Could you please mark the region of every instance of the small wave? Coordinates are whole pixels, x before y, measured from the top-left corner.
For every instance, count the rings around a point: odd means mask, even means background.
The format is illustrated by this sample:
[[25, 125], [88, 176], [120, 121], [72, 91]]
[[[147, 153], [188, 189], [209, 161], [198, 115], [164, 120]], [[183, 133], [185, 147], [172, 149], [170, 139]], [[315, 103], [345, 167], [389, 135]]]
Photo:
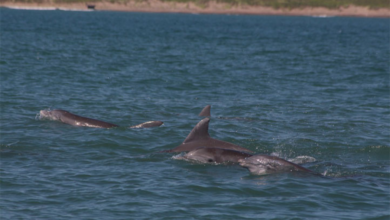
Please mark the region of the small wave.
[[375, 145], [373, 146], [369, 146], [364, 148], [364, 150], [373, 150], [377, 149], [390, 150], [390, 147], [389, 146], [379, 145]]
[[381, 145], [372, 145], [374, 146], [369, 146], [362, 148], [359, 149], [359, 152], [363, 153], [366, 155], [370, 155], [372, 159], [374, 158], [378, 159], [382, 159], [386, 160], [390, 159], [390, 148], [389, 146]]
[[252, 121], [256, 120], [255, 118], [245, 117], [217, 117], [217, 119], [226, 120], [230, 120], [245, 121]]
[[96, 10], [90, 9], [78, 9], [66, 8], [48, 7], [32, 7], [14, 6], [6, 6], [6, 8], [17, 10], [33, 10], [50, 11], [56, 10], [65, 11], [74, 11], [87, 12], [91, 12]]
[[296, 158], [292, 158], [286, 159], [289, 161], [296, 164], [300, 164], [311, 163], [318, 161], [313, 157], [309, 156], [297, 156]]
[[62, 8], [57, 8], [58, 10], [65, 11], [74, 11], [87, 12], [91, 12], [96, 10], [90, 9], [76, 9]]
[[[20, 142], [18, 141], [13, 142], [8, 144], [5, 144], [4, 146], [7, 147], [11, 147], [11, 146], [16, 144]], [[1, 144], [0, 146], [0, 150], [2, 145], [3, 146], [3, 145], [4, 144]]]
[[336, 16], [326, 15], [314, 15], [310, 17], [317, 18], [331, 18]]
[[29, 7], [13, 6], [7, 6], [6, 8], [18, 10], [57, 10], [57, 8], [55, 7]]
[[[42, 110], [36, 114], [35, 119], [36, 120], [50, 120], [50, 117], [46, 117], [43, 115], [41, 113]], [[50, 107], [46, 109], [42, 109], [45, 111], [51, 111], [51, 108]]]
[[182, 152], [184, 153], [181, 153], [177, 155], [173, 155], [171, 158], [175, 160], [181, 160], [190, 161], [188, 159], [183, 156], [187, 153]]
[[41, 118], [40, 117], [40, 113], [37, 113], [35, 117], [35, 120], [40, 120]]

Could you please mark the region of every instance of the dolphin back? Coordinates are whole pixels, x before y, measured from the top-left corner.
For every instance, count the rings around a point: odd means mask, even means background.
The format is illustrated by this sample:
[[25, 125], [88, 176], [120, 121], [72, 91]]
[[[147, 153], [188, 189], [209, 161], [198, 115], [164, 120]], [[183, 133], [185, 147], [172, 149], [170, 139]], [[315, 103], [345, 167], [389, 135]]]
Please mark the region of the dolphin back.
[[50, 111], [51, 115], [55, 115], [58, 120], [64, 123], [76, 126], [94, 127], [97, 128], [109, 128], [118, 127], [118, 125], [94, 119], [81, 116], [74, 114], [64, 110], [58, 109]]

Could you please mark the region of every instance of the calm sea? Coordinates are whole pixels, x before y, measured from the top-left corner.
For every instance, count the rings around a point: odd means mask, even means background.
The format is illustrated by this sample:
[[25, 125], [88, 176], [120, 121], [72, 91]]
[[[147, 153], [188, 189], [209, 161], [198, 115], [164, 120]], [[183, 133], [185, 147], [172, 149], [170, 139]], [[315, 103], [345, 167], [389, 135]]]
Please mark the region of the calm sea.
[[[1, 127], [0, 132], [0, 219], [390, 219], [390, 58], [389, 19], [336, 17], [326, 18], [228, 15], [162, 14], [136, 13], [14, 10], [2, 8], [0, 12]], [[203, 165], [173, 159], [176, 154], [162, 154], [156, 152], [177, 147], [201, 119], [197, 114], [208, 104], [213, 105], [209, 132], [212, 137], [237, 144], [263, 154], [276, 154], [285, 159], [303, 155], [312, 156], [318, 160], [303, 166], [326, 176], [280, 174], [254, 177], [246, 169], [233, 165]], [[115, 129], [103, 129], [76, 127], [52, 121], [38, 120], [37, 115], [41, 109], [64, 109], [79, 115], [111, 122], [123, 126]], [[126, 127], [151, 120], [160, 120], [166, 123], [161, 127], [150, 129], [130, 129]]]

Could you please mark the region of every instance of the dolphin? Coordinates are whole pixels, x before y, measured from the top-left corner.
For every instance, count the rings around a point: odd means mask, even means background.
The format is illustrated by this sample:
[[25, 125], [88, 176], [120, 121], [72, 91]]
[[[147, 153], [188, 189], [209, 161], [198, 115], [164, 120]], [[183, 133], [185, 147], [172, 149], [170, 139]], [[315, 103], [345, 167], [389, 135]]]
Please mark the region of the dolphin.
[[[191, 151], [182, 156], [176, 156], [175, 159], [182, 159], [202, 163], [238, 163], [240, 159], [244, 159], [253, 156], [253, 154], [233, 150], [217, 148], [206, 148], [202, 147]], [[315, 158], [308, 156], [297, 156], [296, 158], [288, 159], [287, 161], [298, 165], [302, 164], [315, 162], [316, 160]]]
[[164, 123], [161, 121], [149, 121], [147, 122], [146, 122], [136, 125], [129, 127], [132, 128], [148, 128], [161, 126]]
[[264, 155], [258, 154], [260, 155], [255, 155], [243, 159], [239, 159], [239, 164], [243, 167], [248, 168], [251, 173], [257, 175], [262, 175], [274, 173], [287, 172], [301, 172], [314, 173], [314, 172], [303, 167], [288, 161], [275, 156]]
[[177, 159], [181, 159], [202, 163], [238, 163], [239, 159], [244, 159], [253, 155], [248, 153], [232, 150], [217, 148], [199, 148], [189, 152], [183, 156], [174, 158]]
[[206, 105], [208, 106], [205, 106], [199, 114], [199, 116], [205, 117], [209, 117], [211, 116], [210, 112], [211, 108], [211, 105]]
[[210, 148], [218, 148], [227, 149], [245, 152], [252, 153], [252, 151], [248, 149], [242, 147], [231, 143], [215, 139], [210, 137], [208, 130], [210, 118], [205, 118], [199, 122], [192, 130], [183, 142], [183, 143], [175, 148], [167, 150], [161, 152], [178, 152], [189, 151], [194, 150], [201, 147]]
[[112, 124], [107, 122], [101, 121], [94, 119], [89, 118], [76, 115], [64, 110], [58, 109], [54, 110], [41, 110], [40, 113], [40, 119], [47, 118], [45, 119], [55, 120], [68, 124], [75, 126], [95, 127], [96, 128], [109, 128], [118, 127], [118, 125]]

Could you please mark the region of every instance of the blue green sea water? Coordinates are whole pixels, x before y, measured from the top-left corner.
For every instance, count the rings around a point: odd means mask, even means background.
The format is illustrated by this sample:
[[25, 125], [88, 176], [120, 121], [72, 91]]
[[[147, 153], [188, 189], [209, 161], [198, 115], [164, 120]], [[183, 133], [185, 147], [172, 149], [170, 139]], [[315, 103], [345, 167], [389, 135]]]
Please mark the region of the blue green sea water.
[[[140, 13], [13, 10], [2, 8], [0, 12], [0, 127], [0, 219], [390, 219], [390, 26], [387, 18], [255, 16], [245, 15], [215, 15]], [[198, 114], [205, 105], [212, 105], [209, 133], [212, 137], [242, 146], [261, 154], [276, 154], [285, 159], [303, 155], [315, 157], [317, 161], [302, 166], [327, 176], [284, 174], [256, 176], [236, 165], [204, 165], [173, 159], [176, 154], [156, 153], [178, 146], [201, 119]], [[119, 124], [121, 128], [107, 129], [76, 127], [53, 121], [39, 120], [37, 116], [41, 109], [64, 109], [79, 115]], [[163, 126], [150, 129], [131, 129], [126, 127], [151, 120], [162, 120]]]

